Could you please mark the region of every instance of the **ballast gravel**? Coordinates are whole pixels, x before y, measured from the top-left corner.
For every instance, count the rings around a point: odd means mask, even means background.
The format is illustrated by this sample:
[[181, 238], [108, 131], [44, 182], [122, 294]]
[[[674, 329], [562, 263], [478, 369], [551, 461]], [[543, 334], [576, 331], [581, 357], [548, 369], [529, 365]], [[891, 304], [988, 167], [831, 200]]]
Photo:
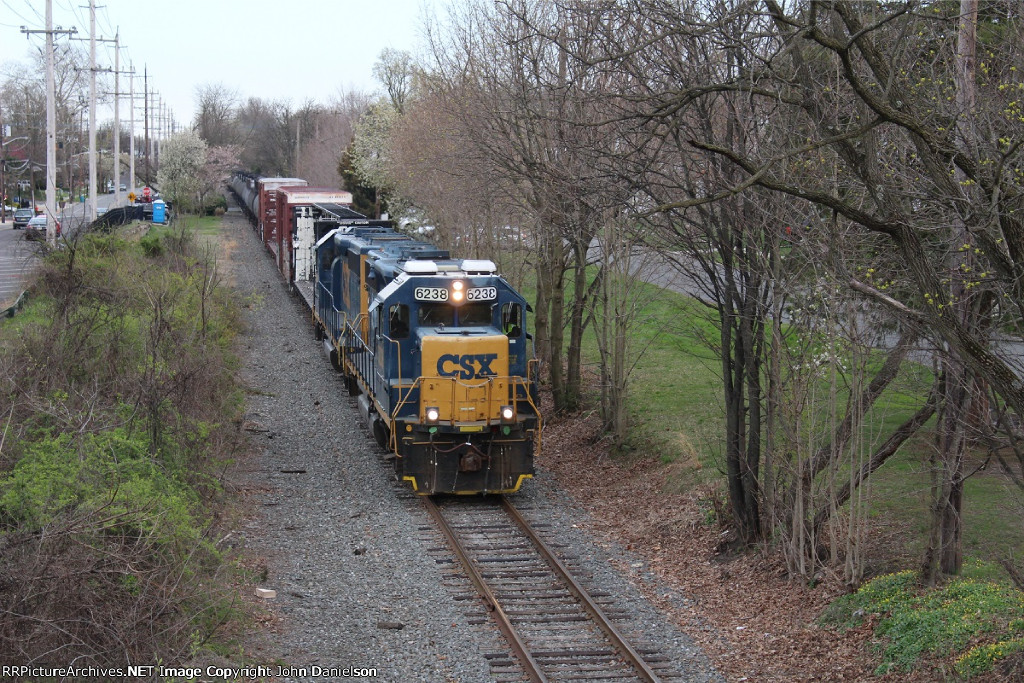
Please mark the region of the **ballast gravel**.
[[[260, 601], [271, 617], [245, 640], [246, 665], [268, 667], [264, 680], [311, 681], [375, 680], [397, 683], [411, 681], [481, 683], [496, 680], [482, 652], [494, 649], [493, 628], [471, 625], [444, 579], [437, 551], [444, 541], [424, 529], [432, 527], [429, 516], [393, 477], [391, 470], [313, 334], [307, 309], [285, 287], [268, 254], [240, 212], [230, 211], [223, 218], [221, 264], [245, 309], [245, 330], [240, 340], [241, 376], [249, 392], [244, 427], [249, 433], [252, 453], [239, 464], [230, 483], [245, 505], [231, 537], [250, 562], [259, 557], [266, 571], [243, 589], [252, 601], [258, 588], [276, 592], [275, 598]], [[586, 534], [584, 513], [568, 504], [541, 470], [515, 499], [530, 521], [547, 523], [546, 539], [582, 572], [587, 590], [611, 594], [616, 608], [631, 615], [620, 627], [671, 659], [681, 682], [723, 681], [692, 642], [641, 596], [630, 577], [615, 570], [623, 566], [642, 579], [643, 566], [620, 548], [597, 543]], [[671, 595], [668, 601], [685, 608], [686, 597]]]

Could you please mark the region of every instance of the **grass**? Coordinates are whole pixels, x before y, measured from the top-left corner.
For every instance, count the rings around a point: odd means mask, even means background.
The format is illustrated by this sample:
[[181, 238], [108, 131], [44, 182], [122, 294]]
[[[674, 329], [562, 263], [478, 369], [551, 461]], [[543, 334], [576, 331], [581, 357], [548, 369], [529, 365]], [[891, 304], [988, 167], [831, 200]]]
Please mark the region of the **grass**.
[[218, 216], [201, 216], [190, 214], [177, 214], [172, 224], [153, 224], [150, 229], [149, 234], [156, 234], [162, 236], [178, 232], [187, 231], [199, 236], [209, 237], [219, 234], [222, 218]]
[[[634, 353], [640, 354], [631, 377], [631, 387], [628, 400], [633, 432], [628, 444], [636, 451], [656, 454], [663, 463], [680, 462], [697, 470], [716, 460], [721, 453], [723, 399], [718, 359], [701, 339], [714, 339], [717, 333], [707, 319], [708, 310], [694, 300], [664, 292], [656, 287], [644, 285], [640, 296], [647, 302], [634, 338]], [[590, 358], [597, 358], [596, 344], [590, 336], [583, 352]]]
[[222, 217], [218, 216], [200, 216], [186, 215], [178, 218], [177, 220], [183, 223], [187, 229], [191, 229], [195, 234], [205, 236], [214, 236], [219, 234]]
[[[632, 423], [630, 445], [634, 451], [653, 454], [666, 464], [676, 463], [700, 469], [709, 465], [723, 473], [724, 398], [721, 377], [721, 361], [713, 347], [718, 345], [717, 313], [689, 297], [646, 284], [640, 286], [638, 299], [646, 303], [631, 336], [638, 359], [630, 378], [629, 406]], [[912, 367], [897, 379], [868, 416], [862, 437], [868, 443], [883, 439], [919, 407], [923, 394], [930, 382], [930, 372]], [[588, 332], [584, 341], [584, 363], [596, 366], [600, 359], [594, 334]], [[884, 354], [877, 353], [869, 361], [876, 370], [884, 360]], [[846, 394], [840, 391], [840, 401]]]

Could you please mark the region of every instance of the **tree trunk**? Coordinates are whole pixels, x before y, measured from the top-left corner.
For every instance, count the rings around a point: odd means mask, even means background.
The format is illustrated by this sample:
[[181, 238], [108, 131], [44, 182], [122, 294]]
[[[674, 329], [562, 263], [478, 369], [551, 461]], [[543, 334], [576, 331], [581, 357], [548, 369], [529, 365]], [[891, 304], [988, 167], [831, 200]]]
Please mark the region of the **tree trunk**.
[[555, 233], [548, 236], [546, 254], [543, 265], [546, 288], [547, 333], [545, 358], [548, 365], [549, 377], [555, 410], [560, 411], [566, 408], [566, 391], [562, 356], [564, 337], [564, 275], [565, 271], [564, 260], [564, 248], [559, 234]]
[[760, 425], [748, 424], [748, 409], [757, 399], [745, 395], [749, 385], [746, 376], [749, 349], [744, 346], [739, 317], [724, 305], [720, 310], [722, 321], [720, 333], [722, 345], [721, 352], [726, 419], [726, 459], [729, 496], [735, 522], [741, 539], [747, 544], [759, 540], [761, 529], [758, 495], [757, 462], [760, 452], [752, 453], [748, 441], [748, 429], [758, 430]]
[[570, 338], [567, 355], [567, 373], [565, 397], [565, 409], [574, 410], [580, 405], [582, 380], [581, 359], [583, 334], [588, 292], [587, 281], [587, 253], [590, 245], [578, 240], [574, 245], [573, 253], [575, 261], [573, 274], [574, 290], [574, 297], [570, 315]]

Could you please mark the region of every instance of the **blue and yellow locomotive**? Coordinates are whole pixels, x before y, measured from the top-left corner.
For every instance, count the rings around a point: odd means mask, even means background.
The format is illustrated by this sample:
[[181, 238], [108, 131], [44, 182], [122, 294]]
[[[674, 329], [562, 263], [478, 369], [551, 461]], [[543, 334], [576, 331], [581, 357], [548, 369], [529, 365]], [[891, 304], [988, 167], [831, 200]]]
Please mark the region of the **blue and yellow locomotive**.
[[524, 479], [532, 477], [535, 444], [539, 439], [541, 420], [537, 405], [536, 368], [525, 327], [528, 304], [497, 272], [492, 261], [452, 259], [446, 251], [403, 235], [387, 225], [344, 225], [324, 234], [317, 242], [313, 314], [318, 333], [331, 355], [332, 363], [345, 376], [350, 394], [357, 396], [361, 412], [378, 442], [393, 454], [396, 472], [420, 494], [510, 493], [519, 489]]

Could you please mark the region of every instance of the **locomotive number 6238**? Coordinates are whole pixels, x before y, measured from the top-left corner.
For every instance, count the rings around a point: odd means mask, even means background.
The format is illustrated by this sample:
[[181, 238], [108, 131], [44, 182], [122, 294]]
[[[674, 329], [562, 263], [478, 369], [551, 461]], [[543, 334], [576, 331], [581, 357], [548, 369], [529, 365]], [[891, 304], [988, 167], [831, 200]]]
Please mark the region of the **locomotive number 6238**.
[[419, 301], [447, 301], [449, 297], [447, 289], [442, 287], [418, 287], [414, 289], [414, 298]]
[[497, 289], [494, 287], [484, 287], [480, 288], [474, 288], [468, 289], [466, 295], [467, 301], [482, 301], [493, 300], [497, 298]]

